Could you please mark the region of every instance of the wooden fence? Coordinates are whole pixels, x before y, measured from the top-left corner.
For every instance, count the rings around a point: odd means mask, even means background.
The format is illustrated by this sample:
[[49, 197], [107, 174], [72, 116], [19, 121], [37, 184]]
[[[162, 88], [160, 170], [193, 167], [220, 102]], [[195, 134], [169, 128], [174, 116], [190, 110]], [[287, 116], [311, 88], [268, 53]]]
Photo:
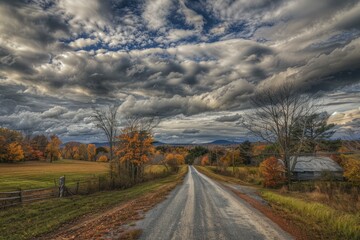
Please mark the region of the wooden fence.
[[4, 208], [21, 204], [26, 203], [52, 198], [58, 197], [59, 195], [59, 188], [57, 187], [52, 187], [50, 188], [33, 189], [25, 190], [21, 190], [9, 192], [0, 192], [0, 208]]

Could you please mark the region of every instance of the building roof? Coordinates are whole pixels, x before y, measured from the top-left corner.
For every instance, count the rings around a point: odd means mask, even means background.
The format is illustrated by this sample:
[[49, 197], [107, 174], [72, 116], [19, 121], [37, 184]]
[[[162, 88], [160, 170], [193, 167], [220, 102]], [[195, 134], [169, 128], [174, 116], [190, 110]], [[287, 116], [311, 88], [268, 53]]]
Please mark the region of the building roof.
[[[298, 156], [297, 161], [294, 169], [293, 172], [303, 172], [308, 171], [312, 172], [317, 171], [330, 171], [332, 172], [343, 171], [343, 170], [335, 161], [328, 157], [324, 157], [304, 156]], [[290, 160], [291, 167], [294, 159], [294, 157], [291, 157]]]

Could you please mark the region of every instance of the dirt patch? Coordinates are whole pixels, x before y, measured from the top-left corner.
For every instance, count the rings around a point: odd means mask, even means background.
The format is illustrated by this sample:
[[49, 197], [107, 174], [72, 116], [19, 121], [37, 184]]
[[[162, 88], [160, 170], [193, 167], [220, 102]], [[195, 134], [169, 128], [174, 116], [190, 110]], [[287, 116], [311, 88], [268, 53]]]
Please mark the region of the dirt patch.
[[230, 187], [226, 186], [225, 187], [233, 192], [242, 199], [249, 203], [250, 205], [258, 210], [267, 217], [274, 222], [279, 226], [285, 231], [292, 235], [295, 239], [302, 240], [314, 239], [314, 236], [309, 235], [309, 233], [305, 230], [296, 225], [293, 221], [289, 219], [282, 215], [274, 213], [273, 209], [270, 207], [265, 205], [257, 200]]
[[145, 212], [151, 209], [158, 203], [165, 199], [169, 192], [177, 186], [182, 180], [178, 180], [178, 181], [166, 184], [157, 190], [130, 201], [123, 203], [118, 206], [100, 214], [94, 214], [89, 216], [85, 216], [71, 223], [64, 225], [56, 231], [37, 238], [35, 239], [55, 239], [59, 240], [82, 239], [137, 239], [141, 234], [142, 230], [133, 228], [135, 222], [143, 218]]

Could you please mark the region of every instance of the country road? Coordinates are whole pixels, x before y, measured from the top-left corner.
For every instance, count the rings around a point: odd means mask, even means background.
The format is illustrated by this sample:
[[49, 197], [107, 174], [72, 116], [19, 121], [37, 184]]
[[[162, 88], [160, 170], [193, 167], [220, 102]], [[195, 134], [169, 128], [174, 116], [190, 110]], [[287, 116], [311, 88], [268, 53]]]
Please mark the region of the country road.
[[137, 227], [143, 229], [143, 233], [140, 239], [160, 240], [179, 239], [189, 240], [198, 239], [293, 239], [290, 235], [282, 230], [274, 223], [248, 204], [236, 196], [231, 192], [213, 180], [200, 173], [192, 166], [190, 166], [188, 173], [184, 180], [184, 183], [172, 191], [166, 200], [147, 213], [142, 221], [138, 222]]

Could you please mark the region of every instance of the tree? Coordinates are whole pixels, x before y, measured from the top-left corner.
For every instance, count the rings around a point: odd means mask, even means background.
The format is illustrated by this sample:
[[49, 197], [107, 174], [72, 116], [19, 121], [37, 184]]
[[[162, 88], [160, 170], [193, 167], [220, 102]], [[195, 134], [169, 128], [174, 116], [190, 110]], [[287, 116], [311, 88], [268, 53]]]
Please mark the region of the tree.
[[24, 159], [24, 154], [23, 150], [21, 146], [18, 142], [11, 142], [7, 147], [7, 160], [11, 162], [15, 162], [20, 161]]
[[167, 155], [166, 153], [165, 160], [166, 162], [170, 167], [173, 172], [177, 172], [179, 169], [179, 165], [180, 165], [184, 164], [185, 160], [183, 155], [182, 154], [172, 153], [168, 153]]
[[[297, 157], [303, 148], [306, 137], [305, 135], [308, 117], [316, 113], [316, 106], [309, 95], [299, 94], [293, 83], [287, 83], [271, 88], [262, 88], [256, 92], [254, 96], [250, 100], [254, 109], [250, 113], [242, 115], [242, 126], [246, 128], [252, 134], [257, 137], [270, 143], [275, 143], [278, 150], [285, 165], [287, 179], [289, 184], [291, 183], [291, 172], [296, 164]], [[294, 128], [302, 129], [301, 134], [294, 135]], [[291, 165], [289, 158], [293, 156], [295, 157]]]
[[209, 157], [210, 156], [206, 155], [202, 157], [201, 161], [201, 165], [204, 166], [208, 165], [209, 163]]
[[250, 142], [248, 141], [244, 141], [244, 142], [240, 144], [239, 148], [240, 152], [240, 157], [241, 161], [245, 164], [250, 164], [251, 162], [251, 157], [252, 147]]
[[208, 153], [208, 149], [204, 147], [200, 146], [196, 146], [195, 148], [190, 149], [188, 154], [185, 159], [185, 162], [189, 164], [193, 164], [195, 160], [196, 159]]
[[79, 159], [84, 160], [88, 160], [88, 156], [87, 145], [85, 144], [80, 144], [79, 147]]
[[114, 105], [112, 106], [108, 106], [108, 108], [104, 110], [105, 109], [94, 109], [93, 112], [93, 119], [95, 124], [97, 128], [101, 129], [105, 134], [110, 148], [110, 161], [112, 161], [114, 152], [113, 145], [114, 147], [114, 141], [117, 135], [119, 124], [117, 117], [119, 105]]
[[267, 187], [276, 187], [282, 185], [285, 181], [286, 180], [285, 175], [285, 170], [284, 166], [278, 159], [274, 157], [270, 157], [262, 162], [259, 167], [260, 172], [264, 178], [264, 186]]
[[324, 143], [324, 141], [329, 139], [335, 132], [330, 130], [336, 125], [334, 124], [328, 124], [327, 122], [329, 118], [329, 115], [326, 111], [321, 113], [314, 113], [307, 116], [300, 117], [300, 120], [296, 122], [292, 132], [295, 142], [298, 138], [300, 142], [302, 137], [304, 138], [303, 142], [303, 146], [301, 150], [308, 153], [315, 153], [316, 148], [318, 144]]
[[33, 148], [34, 152], [34, 156], [35, 156], [40, 160], [45, 160], [46, 156], [46, 148], [48, 144], [48, 140], [46, 136], [44, 135], [35, 135], [30, 141], [31, 147]]
[[88, 144], [87, 147], [87, 153], [88, 159], [89, 161], [93, 161], [95, 160], [96, 152], [96, 146], [93, 144]]
[[121, 164], [114, 167], [117, 169], [119, 174], [122, 166], [125, 169], [132, 181], [138, 181], [142, 179], [144, 171], [144, 164], [148, 162], [151, 156], [155, 153], [155, 149], [153, 145], [154, 140], [152, 136], [151, 130], [159, 123], [152, 118], [146, 118], [135, 117], [127, 119], [127, 127], [121, 130], [121, 134], [117, 137], [118, 141], [117, 149], [116, 154]]
[[49, 159], [51, 163], [52, 161], [60, 158], [60, 146], [62, 142], [61, 141], [56, 135], [52, 135], [48, 144], [46, 147], [46, 153]]
[[64, 151], [64, 158], [73, 159], [78, 159], [79, 157], [79, 143], [77, 142], [69, 142], [65, 144]]

